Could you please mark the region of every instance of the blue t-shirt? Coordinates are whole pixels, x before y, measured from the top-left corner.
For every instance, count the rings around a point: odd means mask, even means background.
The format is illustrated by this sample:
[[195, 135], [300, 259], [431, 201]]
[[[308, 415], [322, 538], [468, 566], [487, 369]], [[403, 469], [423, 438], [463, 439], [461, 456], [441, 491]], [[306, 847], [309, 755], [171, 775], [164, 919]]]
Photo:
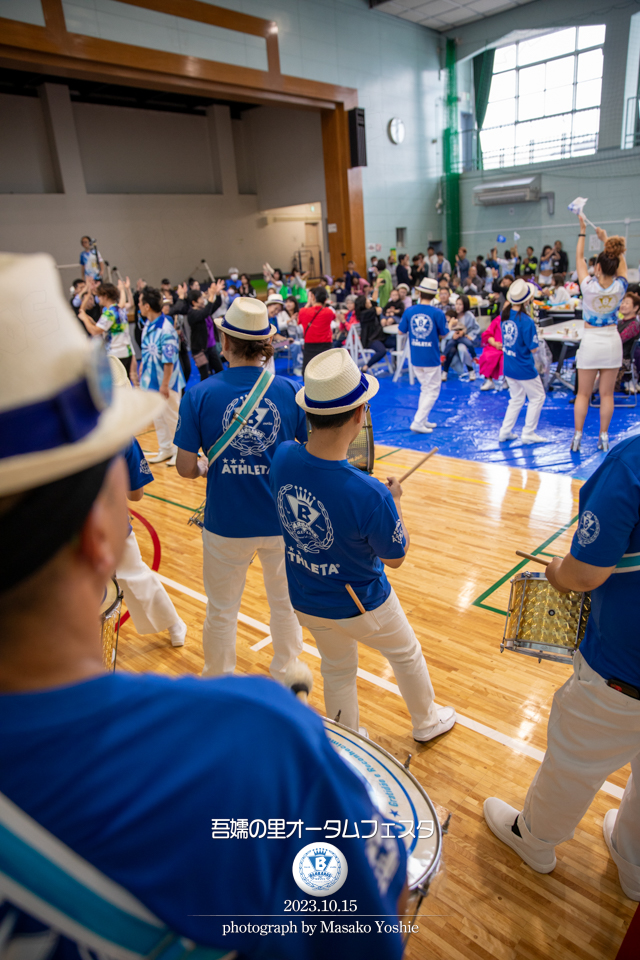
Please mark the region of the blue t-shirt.
[[448, 329], [445, 314], [439, 309], [429, 304], [422, 303], [408, 308], [403, 314], [398, 327], [400, 333], [409, 333], [411, 360], [412, 366], [425, 367], [434, 367], [440, 365], [440, 356], [439, 338], [448, 334]]
[[[238, 950], [242, 957], [290, 960], [325, 959], [328, 945], [334, 958], [401, 960], [401, 936], [377, 932], [373, 918], [371, 936], [302, 935], [299, 915], [283, 913], [286, 899], [312, 899], [295, 884], [292, 868], [296, 853], [311, 842], [324, 840], [327, 820], [349, 821], [334, 843], [347, 859], [348, 876], [336, 899], [356, 899], [359, 911], [337, 916], [340, 923], [369, 913], [384, 921], [393, 912], [407, 872], [404, 843], [391, 833], [390, 839], [343, 838], [343, 833], [370, 833], [373, 808], [364, 784], [332, 748], [319, 717], [278, 684], [262, 678], [199, 679], [113, 673], [62, 688], [0, 696], [0, 791], [69, 847], [131, 893], [176, 932], [206, 946]], [[222, 936], [222, 925], [232, 919], [238, 924], [297, 922], [297, 935], [247, 933]], [[63, 939], [48, 957], [54, 960], [78, 956]]]
[[570, 549], [572, 556], [585, 563], [602, 567], [617, 566], [605, 583], [591, 592], [591, 612], [580, 650], [591, 668], [606, 679], [617, 678], [640, 688], [640, 644], [638, 640], [637, 600], [640, 595], [640, 436], [634, 436], [615, 445], [598, 469], [580, 490], [580, 521]]
[[131, 491], [137, 490], [154, 480], [149, 464], [137, 440], [134, 438], [128, 448], [124, 451], [124, 455], [129, 473], [129, 486]]
[[[279, 445], [290, 439], [307, 440], [305, 412], [295, 403], [296, 388], [292, 382], [283, 377], [276, 376], [251, 417], [248, 426], [241, 429], [229, 445], [210, 467], [207, 478], [207, 496], [204, 520], [205, 529], [218, 535], [231, 538], [279, 536], [281, 532], [274, 502], [269, 487], [269, 473], [272, 459]], [[201, 447], [205, 455], [228, 427], [235, 411], [239, 410], [263, 371], [254, 365], [230, 368], [202, 382], [187, 392], [182, 399], [175, 441], [179, 448], [196, 454]]]
[[539, 343], [535, 323], [527, 314], [512, 308], [509, 317], [501, 323], [504, 362], [504, 376], [519, 380], [529, 380], [538, 376], [533, 357], [532, 351], [538, 347]]
[[387, 487], [376, 479], [350, 465], [347, 460], [331, 461], [320, 459], [308, 453], [305, 445], [286, 443], [278, 450], [272, 465], [270, 481], [285, 542], [286, 569], [292, 606], [305, 614], [342, 620], [359, 614], [358, 609], [346, 589], [346, 583], [351, 585], [366, 610], [374, 610], [388, 598], [391, 589], [380, 558], [393, 559], [404, 557], [406, 540], [393, 498]]

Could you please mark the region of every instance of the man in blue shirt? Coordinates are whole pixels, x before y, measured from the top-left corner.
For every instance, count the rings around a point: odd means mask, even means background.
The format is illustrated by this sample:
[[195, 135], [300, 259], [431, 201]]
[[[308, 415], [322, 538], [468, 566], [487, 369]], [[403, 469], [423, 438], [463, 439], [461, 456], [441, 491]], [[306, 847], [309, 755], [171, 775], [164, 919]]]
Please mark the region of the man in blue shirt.
[[179, 338], [170, 317], [162, 312], [162, 294], [155, 288], [145, 286], [139, 298], [139, 311], [146, 321], [143, 329], [141, 345], [142, 357], [140, 376], [140, 385], [142, 389], [158, 391], [166, 401], [161, 413], [154, 421], [159, 448], [156, 454], [148, 458], [150, 463], [157, 463], [167, 460], [169, 466], [175, 465], [177, 450], [173, 441], [173, 437], [177, 422], [180, 399], [185, 383], [179, 359]]
[[291, 600], [301, 625], [309, 628], [321, 653], [326, 713], [331, 719], [340, 713], [341, 722], [357, 731], [359, 716], [356, 683], [359, 640], [383, 653], [391, 664], [402, 695], [412, 717], [414, 739], [425, 742], [452, 728], [456, 715], [452, 707], [436, 708], [427, 666], [418, 641], [385, 574], [384, 565], [397, 568], [403, 563], [409, 542], [400, 507], [401, 487], [396, 478], [389, 478], [387, 485], [350, 465], [346, 458], [348, 446], [362, 428], [368, 400], [378, 392], [378, 380], [360, 372], [346, 349], [332, 349], [312, 359], [305, 372], [305, 385], [296, 396], [297, 403], [307, 413], [311, 430], [308, 444], [285, 443], [279, 448], [272, 465], [270, 481], [286, 546], [286, 566]]
[[[215, 321], [222, 333], [222, 347], [230, 368], [200, 383], [185, 394], [180, 409], [180, 422], [174, 439], [178, 447], [177, 470], [182, 477], [193, 478], [207, 475], [207, 494], [203, 535], [203, 578], [208, 600], [206, 617], [203, 629], [204, 676], [233, 673], [236, 662], [235, 652], [237, 619], [248, 568], [257, 550], [262, 567], [271, 614], [270, 622], [274, 653], [270, 671], [276, 679], [282, 679], [288, 662], [302, 650], [302, 632], [289, 601], [285, 570], [284, 547], [274, 502], [269, 487], [269, 471], [277, 447], [286, 440], [306, 440], [305, 416], [296, 404], [294, 383], [282, 377], [275, 377], [245, 425], [210, 466], [206, 455], [225, 432], [262, 375], [265, 362], [273, 356], [272, 338], [276, 329], [270, 322], [265, 304], [254, 298], [238, 297], [224, 316]], [[201, 448], [206, 456], [198, 457]]]
[[419, 292], [420, 303], [410, 307], [404, 312], [398, 328], [400, 333], [408, 333], [411, 361], [416, 376], [421, 386], [418, 408], [410, 428], [415, 433], [430, 433], [438, 424], [429, 421], [429, 415], [440, 393], [442, 377], [439, 339], [448, 333], [448, 329], [445, 314], [433, 305], [433, 301], [438, 291], [438, 282], [430, 278], [423, 278], [417, 288]]
[[525, 307], [536, 294], [536, 287], [519, 277], [509, 286], [506, 296], [508, 303], [502, 313], [502, 339], [505, 377], [510, 390], [510, 399], [499, 434], [499, 442], [518, 439], [513, 430], [524, 401], [529, 398], [525, 422], [521, 438], [521, 444], [544, 443], [546, 438], [538, 435], [536, 431], [546, 395], [532, 356], [539, 346], [535, 322], [526, 314]]
[[[86, 339], [63, 296], [54, 260], [40, 256], [5, 258], [0, 277], [6, 308], [0, 317], [0, 344], [22, 338], [29, 349], [0, 352], [0, 636], [0, 785], [3, 820], [8, 800], [104, 875], [91, 877], [82, 897], [27, 863], [22, 886], [33, 893], [29, 909], [40, 922], [12, 909], [21, 889], [4, 890], [0, 914], [4, 948], [19, 956], [27, 944], [41, 945], [49, 960], [77, 960], [88, 952], [74, 943], [83, 922], [104, 927], [104, 913], [95, 916], [93, 891], [104, 889], [104, 876], [122, 886], [175, 932], [204, 946], [263, 960], [321, 960], [329, 951], [335, 960], [401, 960], [402, 945], [399, 933], [378, 933], [373, 918], [393, 922], [407, 870], [404, 844], [380, 820], [359, 777], [337, 755], [326, 736], [320, 718], [279, 685], [263, 678], [201, 679], [103, 672], [99, 612], [105, 584], [118, 564], [127, 532], [127, 471], [120, 452], [155, 412], [160, 400], [154, 391], [134, 391], [130, 398], [112, 397], [107, 358]], [[292, 865], [301, 849], [317, 840], [330, 840], [345, 857], [349, 871], [339, 896], [357, 904], [349, 924], [366, 914], [373, 934], [353, 937], [302, 933], [299, 915], [284, 913], [287, 900], [304, 898], [293, 877]], [[19, 311], [22, 298], [39, 294], [51, 307], [35, 332]], [[55, 929], [47, 933], [47, 893], [55, 903], [66, 897], [78, 925], [66, 927], [63, 914], [55, 914]], [[22, 845], [0, 830], [3, 874]], [[266, 924], [285, 924], [290, 918], [297, 927], [289, 933], [263, 935]], [[328, 820], [340, 821], [339, 838], [325, 826]], [[22, 384], [17, 407], [14, 383]], [[120, 940], [120, 955], [130, 955]]]
[[522, 813], [495, 797], [485, 801], [485, 817], [492, 831], [536, 870], [546, 874], [556, 866], [554, 846], [570, 838], [608, 775], [630, 762], [631, 771], [619, 810], [609, 810], [603, 822], [604, 839], [618, 868], [621, 886], [628, 897], [640, 901], [640, 799], [637, 786], [640, 776], [640, 646], [638, 642], [637, 599], [640, 594], [640, 437], [636, 436], [617, 444], [580, 491], [580, 520], [569, 552], [563, 559], [554, 558], [546, 569], [548, 579], [559, 592], [591, 590], [591, 610], [584, 639], [574, 659], [574, 674], [555, 694], [548, 724], [547, 749], [543, 763], [529, 789]]

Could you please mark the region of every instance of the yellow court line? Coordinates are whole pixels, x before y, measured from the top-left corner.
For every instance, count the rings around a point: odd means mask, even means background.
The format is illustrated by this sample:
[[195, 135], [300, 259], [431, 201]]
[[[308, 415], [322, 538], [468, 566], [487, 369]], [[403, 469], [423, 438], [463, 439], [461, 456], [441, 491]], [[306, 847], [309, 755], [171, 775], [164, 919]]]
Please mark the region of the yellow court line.
[[[435, 471], [423, 468], [418, 468], [415, 472], [446, 478], [485, 485], [494, 486], [493, 482], [477, 478], [467, 477]], [[529, 494], [535, 496], [540, 491], [523, 488], [509, 486], [505, 489], [515, 492]], [[394, 465], [398, 469], [409, 468], [410, 464], [394, 464], [390, 461], [385, 461], [386, 464]], [[574, 502], [578, 502], [578, 498], [572, 498]]]

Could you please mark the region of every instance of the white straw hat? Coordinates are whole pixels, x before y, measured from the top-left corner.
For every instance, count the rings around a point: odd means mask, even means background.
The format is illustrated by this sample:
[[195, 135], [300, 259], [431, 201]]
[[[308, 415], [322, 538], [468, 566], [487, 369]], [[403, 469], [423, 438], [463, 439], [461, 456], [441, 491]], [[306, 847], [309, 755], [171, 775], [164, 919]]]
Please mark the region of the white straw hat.
[[284, 305], [284, 301], [282, 295], [278, 294], [274, 294], [270, 294], [265, 303], [267, 307], [273, 304], [278, 304], [282, 306]]
[[119, 359], [113, 356], [109, 356], [108, 359], [111, 370], [111, 374], [114, 387], [122, 388], [126, 390], [131, 390], [132, 386], [125, 367]]
[[296, 394], [296, 402], [308, 413], [323, 415], [342, 413], [354, 409], [372, 398], [378, 392], [379, 383], [374, 377], [361, 373], [348, 351], [342, 347], [323, 352], [312, 359], [307, 366], [304, 375], [304, 387]]
[[266, 306], [263, 302], [253, 297], [236, 297], [224, 317], [215, 318], [214, 322], [220, 330], [240, 339], [255, 340], [263, 340], [274, 335], [277, 331], [275, 326], [270, 323]]
[[521, 278], [516, 278], [509, 287], [506, 294], [506, 299], [511, 303], [515, 305], [521, 305], [527, 302], [535, 296], [537, 292], [536, 287]]
[[435, 279], [424, 277], [421, 281], [417, 288], [418, 292], [419, 291], [430, 293], [437, 293], [438, 289], [438, 283]]
[[123, 390], [113, 391], [111, 374], [102, 339], [88, 339], [64, 296], [54, 260], [46, 254], [24, 255], [0, 254], [0, 294], [2, 301], [0, 316], [0, 495], [21, 492], [81, 471], [113, 456], [127, 446], [132, 436], [148, 424], [163, 406], [164, 401], [158, 392], [137, 390], [127, 396]]

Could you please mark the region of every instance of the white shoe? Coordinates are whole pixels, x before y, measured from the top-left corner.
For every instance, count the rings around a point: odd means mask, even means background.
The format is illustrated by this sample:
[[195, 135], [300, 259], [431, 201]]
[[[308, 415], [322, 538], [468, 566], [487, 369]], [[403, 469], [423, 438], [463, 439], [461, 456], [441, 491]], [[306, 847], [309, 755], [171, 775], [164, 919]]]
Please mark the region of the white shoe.
[[582, 435], [582, 431], [575, 431], [572, 441], [571, 446], [571, 452], [579, 452], [581, 443]]
[[410, 426], [410, 430], [417, 433], [422, 433], [427, 434], [432, 432], [432, 428], [424, 424], [419, 424], [414, 421]]
[[476, 374], [474, 370], [471, 370], [469, 374], [469, 380], [471, 381], [475, 381], [476, 379]]
[[432, 430], [436, 428], [437, 424], [433, 422], [426, 421], [423, 425]]
[[169, 467], [174, 466], [176, 466], [177, 455], [177, 451], [170, 459], [166, 461], [166, 465]]
[[[524, 823], [523, 818], [518, 810], [498, 798], [492, 797], [485, 800], [483, 810], [486, 823], [497, 838], [510, 847], [533, 869], [542, 874], [550, 873], [556, 867], [556, 859], [554, 848], [549, 844], [545, 844], [543, 848], [536, 852], [534, 845], [536, 841], [529, 833]], [[514, 832], [512, 828], [516, 820], [521, 836]], [[525, 842], [528, 840], [533, 841], [533, 844]]]
[[548, 442], [546, 438], [534, 433], [526, 436], [523, 434], [521, 438], [521, 444], [529, 444], [544, 443]]
[[172, 646], [175, 647], [184, 646], [187, 632], [187, 624], [182, 620], [180, 619], [169, 627], [169, 633]]
[[499, 435], [499, 442], [504, 442], [517, 439], [517, 434], [511, 432], [504, 434], [501, 432]]
[[368, 730], [364, 727], [358, 727], [358, 731], [359, 735], [367, 739], [370, 739], [368, 732]]
[[448, 377], [448, 372], [444, 371], [442, 371], [441, 378], [442, 381], [446, 381]]
[[493, 389], [495, 389], [495, 387], [494, 383], [492, 379], [485, 379], [485, 381], [481, 387], [481, 391], [485, 391]]
[[597, 448], [605, 452], [609, 451], [609, 438], [608, 433], [600, 433]]
[[414, 737], [415, 741], [421, 743], [427, 742], [449, 731], [454, 725], [456, 721], [456, 713], [454, 707], [449, 706], [436, 708], [439, 718], [439, 722], [435, 726], [431, 728], [431, 732], [419, 737]]
[[175, 455], [171, 451], [167, 452], [158, 451], [158, 453], [146, 457], [147, 463], [160, 463], [170, 459]]
[[[610, 809], [605, 815], [603, 821], [603, 835], [611, 856], [618, 866], [618, 862], [621, 858], [619, 854], [612, 848], [612, 834], [618, 813], [618, 809]], [[628, 884], [624, 882], [620, 874], [620, 868], [618, 873], [620, 885], [623, 891], [628, 898], [635, 901], [640, 901], [640, 892], [634, 890]]]

